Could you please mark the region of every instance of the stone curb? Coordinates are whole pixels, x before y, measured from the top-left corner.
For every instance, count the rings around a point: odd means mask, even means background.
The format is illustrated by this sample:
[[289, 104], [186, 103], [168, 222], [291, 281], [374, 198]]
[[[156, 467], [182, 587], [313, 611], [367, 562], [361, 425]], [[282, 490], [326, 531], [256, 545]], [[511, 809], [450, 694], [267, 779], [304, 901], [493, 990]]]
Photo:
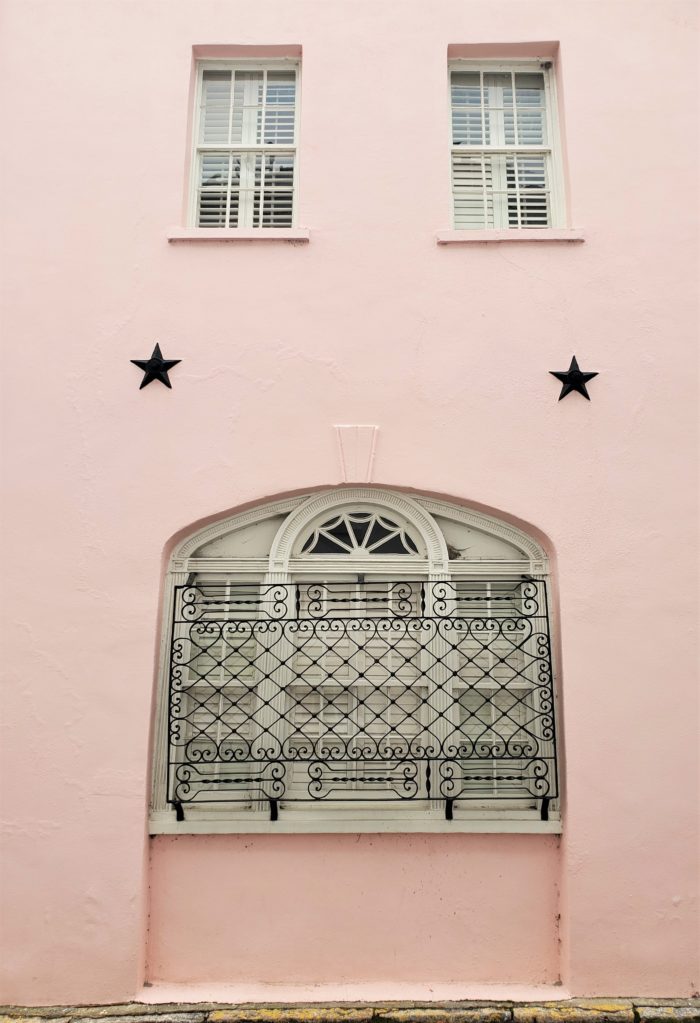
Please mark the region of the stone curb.
[[700, 998], [658, 999], [640, 997], [624, 999], [584, 999], [536, 1003], [490, 1002], [484, 1001], [432, 1003], [368, 1003], [233, 1004], [209, 1003], [163, 1004], [129, 1003], [111, 1005], [26, 1007], [20, 1006], [0, 1006], [0, 1023], [67, 1023], [72, 1019], [84, 1023], [373, 1023], [512, 1023], [700, 1023]]
[[583, 1000], [572, 1002], [514, 1005], [513, 1016], [515, 1023], [572, 1023], [582, 1021], [597, 1023], [635, 1023], [635, 1008], [632, 1000], [618, 1000]]
[[681, 1020], [687, 1023], [696, 1023], [700, 1018], [700, 1008], [696, 1006], [674, 1006], [665, 1005], [645, 1006], [639, 1005], [638, 1010], [638, 1023], [669, 1023], [669, 1021]]
[[459, 1006], [455, 1005], [448, 1007], [412, 1008], [381, 1008], [374, 1011], [374, 1018], [389, 1023], [448, 1023], [506, 1023], [512, 1023], [512, 1014], [509, 1006]]
[[[315, 1006], [273, 1006], [250, 1008], [234, 1007], [216, 1010], [209, 1015], [210, 1023], [283, 1023], [315, 1023], [321, 1018]], [[374, 1017], [374, 1009], [370, 1007], [335, 1007], [330, 1006], [322, 1008], [323, 1018], [336, 1023], [368, 1023]]]

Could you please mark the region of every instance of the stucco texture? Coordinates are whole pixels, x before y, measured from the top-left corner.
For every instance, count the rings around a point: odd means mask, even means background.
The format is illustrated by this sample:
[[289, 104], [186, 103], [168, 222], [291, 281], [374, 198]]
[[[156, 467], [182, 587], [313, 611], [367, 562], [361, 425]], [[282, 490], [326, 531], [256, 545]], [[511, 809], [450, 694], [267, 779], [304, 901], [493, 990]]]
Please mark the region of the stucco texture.
[[[697, 985], [697, 667], [695, 651], [695, 303], [697, 165], [689, 141], [696, 113], [695, 2], [415, 0], [139, 0], [5, 0], [1, 74], [5, 129], [4, 246], [4, 635], [2, 940], [3, 1000], [27, 1004], [129, 1000], [145, 982], [204, 984], [258, 983], [352, 984], [356, 996], [413, 981], [430, 998], [431, 981], [450, 982], [466, 996], [471, 984], [561, 985], [573, 995], [688, 995]], [[145, 831], [162, 572], [173, 538], [194, 523], [272, 496], [340, 483], [334, 423], [376, 424], [379, 428], [373, 483], [443, 496], [510, 517], [545, 543], [555, 568], [565, 779], [563, 836], [165, 836], [149, 842]], [[446, 61], [449, 43], [531, 43], [555, 40], [571, 226], [584, 230], [585, 242], [438, 246], [435, 232], [451, 228]], [[220, 43], [302, 45], [299, 225], [310, 229], [309, 243], [167, 244], [168, 229], [183, 224], [193, 46]], [[141, 391], [132, 359], [148, 357], [156, 340], [176, 366], [171, 391], [156, 383]], [[559, 386], [547, 371], [565, 369], [575, 353], [583, 370], [595, 370], [590, 402], [575, 394], [557, 403]]]

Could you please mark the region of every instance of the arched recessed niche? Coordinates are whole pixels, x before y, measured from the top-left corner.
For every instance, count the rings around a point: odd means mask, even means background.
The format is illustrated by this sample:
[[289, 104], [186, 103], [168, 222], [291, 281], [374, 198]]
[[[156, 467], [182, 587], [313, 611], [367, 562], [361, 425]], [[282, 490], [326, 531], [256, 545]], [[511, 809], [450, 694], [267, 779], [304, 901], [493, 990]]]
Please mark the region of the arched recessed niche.
[[500, 519], [445, 500], [371, 487], [348, 487], [266, 502], [192, 532], [172, 552], [167, 578], [151, 825], [153, 831], [559, 830], [554, 694], [547, 598], [548, 566], [545, 552], [532, 536]]

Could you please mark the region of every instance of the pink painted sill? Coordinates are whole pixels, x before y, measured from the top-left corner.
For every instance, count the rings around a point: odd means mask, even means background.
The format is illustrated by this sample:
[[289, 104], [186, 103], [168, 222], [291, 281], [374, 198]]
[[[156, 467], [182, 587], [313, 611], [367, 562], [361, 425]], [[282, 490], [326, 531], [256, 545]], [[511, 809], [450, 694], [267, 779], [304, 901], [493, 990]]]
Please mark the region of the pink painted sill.
[[273, 229], [261, 228], [254, 229], [198, 228], [186, 228], [174, 227], [169, 229], [167, 239], [169, 243], [186, 242], [222, 242], [226, 243], [264, 241], [283, 241], [295, 243], [310, 241], [310, 230], [301, 228], [277, 228]]
[[436, 232], [436, 240], [438, 245], [475, 243], [512, 242], [560, 242], [579, 243], [585, 241], [585, 234], [579, 229], [565, 229], [544, 228], [538, 229], [467, 230], [448, 230]]

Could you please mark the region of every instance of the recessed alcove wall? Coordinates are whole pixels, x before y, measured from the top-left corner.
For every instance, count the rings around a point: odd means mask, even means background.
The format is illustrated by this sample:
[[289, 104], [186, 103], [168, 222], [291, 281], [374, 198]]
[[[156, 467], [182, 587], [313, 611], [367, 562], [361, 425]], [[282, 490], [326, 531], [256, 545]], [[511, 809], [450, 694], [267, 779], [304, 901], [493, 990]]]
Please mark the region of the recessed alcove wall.
[[557, 919], [558, 907], [559, 837], [554, 835], [477, 834], [349, 835], [163, 835], [151, 838], [148, 978], [152, 982], [319, 984], [419, 981], [516, 984], [556, 983], [559, 977]]

